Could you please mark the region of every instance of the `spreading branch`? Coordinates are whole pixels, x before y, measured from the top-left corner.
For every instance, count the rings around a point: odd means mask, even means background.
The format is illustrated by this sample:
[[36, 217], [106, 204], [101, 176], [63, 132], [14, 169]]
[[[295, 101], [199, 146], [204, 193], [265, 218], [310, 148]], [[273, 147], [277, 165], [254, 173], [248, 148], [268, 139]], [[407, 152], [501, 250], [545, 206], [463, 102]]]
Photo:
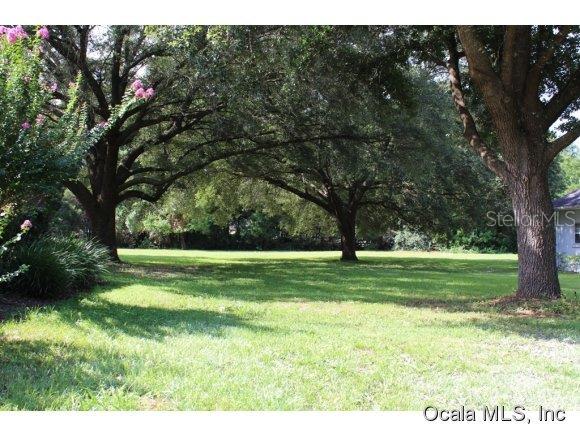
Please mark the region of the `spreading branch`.
[[580, 124], [578, 124], [570, 129], [565, 133], [558, 138], [553, 141], [549, 143], [545, 153], [547, 162], [551, 162], [559, 153], [561, 151], [573, 143], [580, 135]]
[[459, 114], [463, 127], [463, 135], [472, 149], [482, 158], [487, 167], [500, 177], [505, 178], [507, 170], [504, 162], [499, 159], [493, 151], [486, 146], [479, 133], [474, 119], [467, 106], [464, 95], [459, 68], [459, 55], [457, 49], [457, 43], [454, 35], [451, 35], [447, 43], [449, 55], [447, 63], [451, 91], [454, 104]]

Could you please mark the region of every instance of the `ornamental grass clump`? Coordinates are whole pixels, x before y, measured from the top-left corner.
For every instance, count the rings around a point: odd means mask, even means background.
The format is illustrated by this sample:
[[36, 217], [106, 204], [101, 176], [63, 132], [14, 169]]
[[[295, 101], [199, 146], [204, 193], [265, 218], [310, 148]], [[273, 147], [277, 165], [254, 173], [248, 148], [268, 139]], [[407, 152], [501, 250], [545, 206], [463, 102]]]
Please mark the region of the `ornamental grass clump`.
[[49, 299], [67, 297], [89, 289], [95, 285], [107, 270], [109, 260], [107, 250], [96, 242], [73, 236], [66, 237], [44, 237], [28, 244], [17, 247], [10, 255], [10, 264], [17, 265], [26, 265], [26, 270], [4, 286], [5, 290], [18, 294], [36, 298]]

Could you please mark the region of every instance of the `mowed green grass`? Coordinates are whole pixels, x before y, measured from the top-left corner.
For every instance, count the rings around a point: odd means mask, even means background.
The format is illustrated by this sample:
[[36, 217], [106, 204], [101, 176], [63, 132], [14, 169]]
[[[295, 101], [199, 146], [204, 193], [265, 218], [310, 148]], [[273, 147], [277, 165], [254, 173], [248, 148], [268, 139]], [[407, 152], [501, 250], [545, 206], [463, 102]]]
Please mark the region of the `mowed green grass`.
[[[107, 282], [93, 293], [29, 312], [22, 317], [0, 324], [0, 409], [214, 409], [418, 410], [432, 404], [440, 407], [493, 405], [580, 408], [580, 325], [576, 292], [580, 291], [580, 275], [561, 274], [567, 302], [550, 304], [547, 314], [516, 307], [501, 309], [489, 302], [514, 292], [516, 284], [516, 258], [510, 255], [458, 255], [445, 253], [361, 252], [359, 264], [339, 263], [337, 253], [306, 252], [222, 252], [151, 250], [121, 250], [124, 267], [110, 274]], [[553, 310], [564, 312], [557, 317], [550, 314]]]

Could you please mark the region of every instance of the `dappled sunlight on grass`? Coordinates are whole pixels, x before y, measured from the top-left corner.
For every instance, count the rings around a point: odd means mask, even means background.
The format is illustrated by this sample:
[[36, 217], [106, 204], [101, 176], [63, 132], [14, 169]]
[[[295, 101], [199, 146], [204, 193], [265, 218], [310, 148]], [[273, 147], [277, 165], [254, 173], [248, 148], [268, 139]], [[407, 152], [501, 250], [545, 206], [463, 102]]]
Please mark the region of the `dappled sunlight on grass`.
[[90, 294], [30, 311], [23, 317], [0, 325], [0, 409], [418, 409], [434, 403], [447, 406], [496, 404], [576, 408], [580, 406], [580, 368], [578, 302], [574, 292], [580, 289], [580, 276], [569, 274], [560, 276], [567, 299], [539, 305], [495, 304], [516, 290], [516, 256], [437, 253], [361, 252], [361, 263], [341, 263], [336, 252], [221, 252], [162, 250], [121, 250], [122, 265], [109, 275], [107, 283]]
[[[251, 253], [229, 253], [217, 263], [204, 264], [205, 260], [214, 256], [206, 254], [194, 256], [197, 252], [184, 252], [183, 257], [171, 256], [171, 261], [178, 259], [181, 268], [191, 265], [199, 265], [193, 272], [195, 283], [188, 272], [171, 276], [171, 288], [173, 292], [191, 295], [218, 295], [222, 298], [241, 299], [255, 301], [284, 300], [355, 301], [417, 305], [426, 305], [439, 302], [443, 305], [450, 306], [455, 302], [477, 301], [509, 294], [515, 287], [515, 264], [513, 257], [501, 256], [497, 259], [473, 259], [465, 258], [442, 261], [423, 257], [415, 259], [406, 254], [400, 258], [392, 256], [370, 256], [367, 252], [361, 255], [362, 261], [355, 265], [341, 262], [327, 254], [321, 257], [319, 253], [274, 252], [269, 262]], [[161, 264], [163, 258], [152, 252], [144, 256], [138, 251], [129, 253], [131, 262], [140, 265]], [[167, 277], [160, 277], [159, 284], [165, 287], [168, 282]]]

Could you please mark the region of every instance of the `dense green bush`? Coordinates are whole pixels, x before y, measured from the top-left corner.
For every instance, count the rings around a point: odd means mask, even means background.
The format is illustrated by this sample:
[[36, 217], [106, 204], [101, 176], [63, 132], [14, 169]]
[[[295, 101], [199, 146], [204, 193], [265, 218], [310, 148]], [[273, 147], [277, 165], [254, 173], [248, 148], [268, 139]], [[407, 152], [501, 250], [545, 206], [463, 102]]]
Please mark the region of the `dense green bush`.
[[30, 296], [47, 299], [67, 296], [91, 288], [106, 270], [108, 262], [108, 253], [106, 249], [97, 243], [74, 236], [67, 237], [45, 237], [29, 244], [20, 246], [11, 253], [10, 264], [17, 265], [27, 265], [26, 270], [9, 283], [4, 286], [8, 290]]
[[469, 251], [483, 253], [498, 253], [515, 252], [517, 248], [515, 241], [515, 235], [505, 234], [500, 233], [494, 229], [487, 229], [485, 230], [474, 230], [468, 233], [461, 230], [457, 231], [453, 236], [449, 244], [449, 249], [453, 251]]
[[571, 255], [557, 254], [557, 264], [559, 271], [568, 272], [573, 272], [580, 273], [580, 255]]
[[394, 250], [407, 250], [420, 251], [431, 250], [433, 247], [433, 243], [429, 236], [419, 232], [405, 228], [401, 230], [396, 232], [394, 239]]

